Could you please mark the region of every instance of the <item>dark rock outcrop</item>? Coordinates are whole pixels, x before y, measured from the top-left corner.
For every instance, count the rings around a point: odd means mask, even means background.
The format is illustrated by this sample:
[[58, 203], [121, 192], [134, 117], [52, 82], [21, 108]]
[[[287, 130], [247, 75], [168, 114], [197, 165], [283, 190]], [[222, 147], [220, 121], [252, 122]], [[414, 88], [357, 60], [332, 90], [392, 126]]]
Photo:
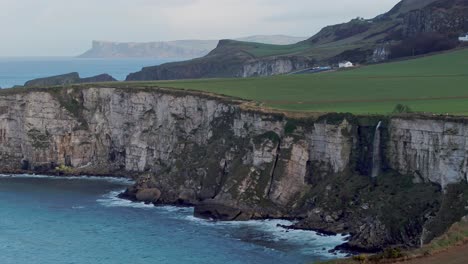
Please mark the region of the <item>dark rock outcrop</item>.
[[40, 78], [28, 81], [23, 85], [26, 87], [40, 87], [38, 86], [46, 87], [50, 86], [67, 85], [79, 82], [80, 78], [79, 74], [76, 72], [72, 72], [74, 73], [71, 73], [60, 75], [42, 78]]
[[111, 76], [107, 74], [103, 74], [91, 77], [85, 78], [81, 78], [77, 72], [60, 75], [42, 78], [31, 80], [25, 83], [23, 87], [41, 87], [58, 86], [74, 84], [83, 83], [105, 82], [109, 82], [118, 81]]
[[101, 74], [95, 76], [84, 78], [80, 78], [78, 81], [78, 83], [89, 83], [106, 82], [111, 82], [118, 81], [110, 75], [108, 74]]
[[220, 204], [203, 203], [195, 206], [195, 210], [194, 215], [197, 217], [205, 219], [211, 219], [223, 221], [236, 221], [249, 220], [252, 218], [251, 215], [247, 215], [240, 209], [227, 206]]
[[142, 189], [137, 192], [135, 196], [137, 201], [139, 201], [149, 203], [157, 203], [160, 197], [161, 197], [161, 193], [159, 189], [155, 188], [150, 188], [148, 189]]

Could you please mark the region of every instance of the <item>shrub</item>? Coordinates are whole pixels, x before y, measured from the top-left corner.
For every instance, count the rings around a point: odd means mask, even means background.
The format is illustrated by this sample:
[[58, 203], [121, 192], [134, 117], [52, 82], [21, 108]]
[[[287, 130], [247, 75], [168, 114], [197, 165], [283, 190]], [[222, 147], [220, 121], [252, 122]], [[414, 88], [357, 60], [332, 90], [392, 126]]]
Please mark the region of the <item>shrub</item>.
[[69, 174], [73, 172], [73, 168], [71, 167], [66, 166], [62, 164], [62, 165], [59, 166], [55, 168], [56, 171], [62, 173]]
[[395, 259], [403, 257], [403, 254], [400, 248], [388, 248], [384, 250], [383, 254], [383, 258], [390, 259]]
[[397, 104], [394, 109], [393, 112], [394, 113], [409, 113], [413, 112], [411, 108], [407, 105], [399, 104]]
[[290, 120], [289, 119], [284, 128], [285, 134], [290, 134], [294, 132], [297, 128], [296, 121]]
[[366, 263], [368, 261], [368, 257], [365, 255], [362, 254], [360, 255], [353, 256], [353, 260], [358, 261], [362, 263]]

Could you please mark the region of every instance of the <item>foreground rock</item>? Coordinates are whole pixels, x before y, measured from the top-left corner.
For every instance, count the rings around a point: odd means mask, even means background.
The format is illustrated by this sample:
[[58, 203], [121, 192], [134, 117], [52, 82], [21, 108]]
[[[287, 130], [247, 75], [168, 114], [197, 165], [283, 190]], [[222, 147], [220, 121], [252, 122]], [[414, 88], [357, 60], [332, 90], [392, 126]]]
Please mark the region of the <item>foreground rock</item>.
[[[452, 223], [467, 215], [468, 187], [466, 175], [468, 170], [468, 123], [465, 117], [411, 115], [407, 116], [355, 116], [348, 114], [330, 114], [297, 119], [274, 113], [267, 113], [245, 108], [244, 102], [179, 90], [122, 88], [94, 88], [83, 87], [55, 89], [0, 91], [0, 172], [30, 172], [57, 173], [56, 167], [71, 168], [74, 172], [95, 175], [131, 175], [137, 182], [121, 196], [136, 201], [160, 204], [195, 205], [196, 214], [201, 217], [225, 220], [241, 220], [271, 218], [298, 219], [297, 228], [352, 234], [347, 248], [370, 251], [377, 251], [389, 246], [416, 247], [440, 234]], [[379, 177], [371, 178], [374, 147], [380, 148], [381, 172]], [[380, 122], [381, 145], [374, 146], [375, 126]]]
[[77, 72], [71, 73], [60, 75], [50, 77], [40, 78], [28, 81], [23, 85], [26, 87], [42, 87], [57, 86], [73, 84], [84, 83], [109, 82], [118, 81], [111, 76], [107, 74], [103, 74], [91, 77], [85, 78], [81, 78]]

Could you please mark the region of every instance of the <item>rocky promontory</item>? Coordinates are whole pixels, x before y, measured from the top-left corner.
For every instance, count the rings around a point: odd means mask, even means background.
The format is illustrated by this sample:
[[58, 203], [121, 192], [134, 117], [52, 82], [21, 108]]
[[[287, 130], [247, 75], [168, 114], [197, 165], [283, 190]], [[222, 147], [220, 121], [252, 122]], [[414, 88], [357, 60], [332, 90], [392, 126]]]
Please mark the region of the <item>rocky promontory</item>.
[[72, 72], [72, 73], [42, 78], [35, 79], [29, 81], [24, 84], [25, 87], [43, 87], [54, 86], [74, 84], [85, 83], [110, 82], [118, 81], [108, 74], [102, 74], [95, 76], [85, 78], [81, 78], [77, 72]]

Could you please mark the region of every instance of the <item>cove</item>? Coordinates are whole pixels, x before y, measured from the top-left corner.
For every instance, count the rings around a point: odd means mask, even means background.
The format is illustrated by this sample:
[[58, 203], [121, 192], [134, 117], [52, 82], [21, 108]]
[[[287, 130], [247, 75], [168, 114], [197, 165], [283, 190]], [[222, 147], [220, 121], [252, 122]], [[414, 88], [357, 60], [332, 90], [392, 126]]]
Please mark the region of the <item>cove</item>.
[[286, 230], [276, 226], [280, 224], [289, 224], [289, 221], [275, 220], [236, 222], [212, 222], [194, 218], [193, 209], [168, 206], [156, 207], [117, 198], [117, 194], [127, 187], [131, 182], [122, 179], [90, 177], [71, 177], [61, 178], [55, 177], [22, 175], [18, 176], [2, 175], [0, 180], [0, 252], [3, 263], [125, 263], [274, 263], [313, 263], [318, 260], [340, 257], [327, 252], [344, 241], [342, 236], [330, 237], [319, 236], [315, 232], [296, 230]]

